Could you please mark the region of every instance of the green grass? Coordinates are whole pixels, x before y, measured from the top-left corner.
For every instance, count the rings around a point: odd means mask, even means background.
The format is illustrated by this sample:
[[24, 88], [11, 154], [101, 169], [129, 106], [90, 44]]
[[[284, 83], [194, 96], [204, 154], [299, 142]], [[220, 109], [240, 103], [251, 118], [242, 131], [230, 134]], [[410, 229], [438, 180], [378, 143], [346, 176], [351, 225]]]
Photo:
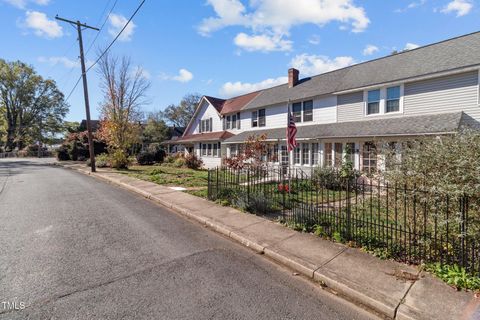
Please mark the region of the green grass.
[[161, 185], [170, 186], [178, 186], [188, 188], [206, 188], [208, 185], [208, 172], [205, 170], [196, 170], [185, 168], [181, 168], [165, 165], [153, 165], [151, 166], [132, 166], [127, 170], [118, 170], [118, 172], [140, 179], [153, 182]]

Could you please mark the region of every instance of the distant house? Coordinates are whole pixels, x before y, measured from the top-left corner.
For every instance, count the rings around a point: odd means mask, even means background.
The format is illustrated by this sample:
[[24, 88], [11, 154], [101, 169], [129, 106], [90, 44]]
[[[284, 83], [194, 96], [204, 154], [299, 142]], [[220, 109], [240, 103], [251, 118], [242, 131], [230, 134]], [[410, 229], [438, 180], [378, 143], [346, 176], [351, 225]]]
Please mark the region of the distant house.
[[[100, 124], [100, 120], [90, 120], [90, 121], [92, 132], [96, 132], [99, 128]], [[79, 131], [86, 131], [87, 129], [87, 122], [86, 120], [82, 120], [79, 126]]]
[[[221, 159], [242, 152], [244, 142], [251, 134], [266, 134], [269, 159], [272, 165], [284, 165], [289, 164], [303, 168], [318, 166], [340, 167], [345, 159], [349, 159], [356, 169], [368, 172], [384, 168], [388, 165], [384, 155], [379, 152], [380, 148], [387, 147], [400, 157], [405, 143], [415, 137], [444, 135], [456, 132], [463, 126], [480, 127], [480, 31], [458, 37], [306, 78], [299, 78], [299, 69], [288, 69], [288, 83], [229, 99], [221, 99], [208, 96], [202, 97], [192, 118], [182, 137], [177, 139], [189, 152], [195, 152], [209, 168], [221, 165]], [[298, 131], [297, 135], [298, 147], [291, 152], [287, 152], [286, 137], [287, 109], [292, 110]]]
[[164, 147], [167, 154], [175, 153], [184, 151], [185, 147], [182, 145], [178, 143], [178, 139], [182, 137], [184, 133], [185, 129], [185, 127], [170, 126], [169, 129], [169, 139], [161, 143]]

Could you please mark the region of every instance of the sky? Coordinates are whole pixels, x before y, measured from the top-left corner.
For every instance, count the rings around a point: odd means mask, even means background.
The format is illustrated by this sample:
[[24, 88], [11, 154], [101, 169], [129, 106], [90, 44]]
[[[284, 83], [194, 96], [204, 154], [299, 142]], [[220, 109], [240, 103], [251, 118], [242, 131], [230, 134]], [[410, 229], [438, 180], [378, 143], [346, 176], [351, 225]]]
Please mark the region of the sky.
[[[111, 48], [111, 55], [130, 57], [134, 66], [142, 68], [144, 76], [151, 84], [143, 111], [148, 112], [162, 110], [169, 105], [178, 103], [185, 94], [192, 93], [226, 98], [285, 83], [288, 67], [300, 69], [300, 78], [322, 73], [391, 54], [395, 50], [407, 50], [480, 30], [480, 0], [265, 0], [146, 0], [144, 5]], [[91, 65], [101, 51], [108, 46], [141, 2], [140, 0], [84, 0], [80, 1], [54, 0], [0, 0], [0, 58], [10, 61], [19, 60], [31, 64], [42, 77], [54, 79], [62, 92], [68, 97], [80, 75], [79, 53], [76, 29], [68, 24], [55, 20], [56, 15], [100, 28], [99, 32], [87, 29], [83, 33], [87, 65]], [[99, 118], [99, 107], [103, 98], [99, 76], [95, 67], [87, 73], [92, 119]], [[66, 120], [79, 121], [85, 118], [83, 91], [81, 81], [68, 99], [70, 110]]]

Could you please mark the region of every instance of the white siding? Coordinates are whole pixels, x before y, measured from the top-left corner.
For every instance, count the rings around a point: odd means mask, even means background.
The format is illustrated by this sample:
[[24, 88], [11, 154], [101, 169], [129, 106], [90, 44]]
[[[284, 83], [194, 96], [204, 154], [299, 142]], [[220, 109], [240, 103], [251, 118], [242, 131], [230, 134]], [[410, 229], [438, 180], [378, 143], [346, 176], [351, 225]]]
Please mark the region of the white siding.
[[212, 118], [212, 132], [218, 131], [222, 131], [223, 127], [221, 119], [216, 109], [211, 105], [208, 102], [204, 101], [199, 110], [194, 120], [194, 122], [187, 133], [187, 135], [199, 133], [199, 125], [201, 120], [205, 120], [211, 118]]
[[470, 72], [414, 82], [404, 83], [403, 113], [368, 116], [364, 116], [364, 102], [363, 91], [354, 92], [338, 96], [338, 111], [337, 109], [338, 122], [355, 121], [392, 117], [434, 114], [459, 111], [463, 111], [475, 120], [480, 121], [480, 108], [478, 104], [478, 96], [479, 92], [478, 81], [478, 71]]
[[[282, 127], [286, 127], [287, 121], [287, 104], [285, 103], [266, 107], [266, 126], [253, 128], [251, 126], [251, 119], [252, 111], [243, 111], [241, 115], [241, 131], [250, 130], [262, 130]], [[330, 123], [336, 122], [336, 106], [337, 100], [336, 96], [330, 95], [328, 96], [324, 96], [313, 99], [313, 121], [296, 123], [297, 126]], [[304, 99], [306, 101], [312, 99]]]
[[[223, 150], [221, 157], [206, 156], [202, 156], [201, 154], [200, 143], [195, 143], [194, 147], [194, 151], [197, 156], [203, 161], [203, 168], [205, 168], [209, 169], [219, 167], [221, 164], [221, 160], [225, 155]], [[215, 143], [213, 142], [204, 142], [207, 143]]]
[[404, 107], [404, 115], [415, 115], [463, 111], [470, 116], [480, 122], [480, 108], [478, 104], [478, 71], [461, 74], [405, 84]]

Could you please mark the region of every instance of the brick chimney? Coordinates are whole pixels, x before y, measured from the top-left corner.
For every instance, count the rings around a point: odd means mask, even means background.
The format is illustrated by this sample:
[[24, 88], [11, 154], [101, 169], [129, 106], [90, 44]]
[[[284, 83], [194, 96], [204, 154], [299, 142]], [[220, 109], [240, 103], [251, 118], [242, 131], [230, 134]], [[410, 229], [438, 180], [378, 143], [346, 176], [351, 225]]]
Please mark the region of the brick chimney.
[[288, 82], [289, 88], [291, 88], [295, 86], [298, 83], [299, 79], [299, 70], [298, 70], [294, 68], [290, 68], [288, 71]]

